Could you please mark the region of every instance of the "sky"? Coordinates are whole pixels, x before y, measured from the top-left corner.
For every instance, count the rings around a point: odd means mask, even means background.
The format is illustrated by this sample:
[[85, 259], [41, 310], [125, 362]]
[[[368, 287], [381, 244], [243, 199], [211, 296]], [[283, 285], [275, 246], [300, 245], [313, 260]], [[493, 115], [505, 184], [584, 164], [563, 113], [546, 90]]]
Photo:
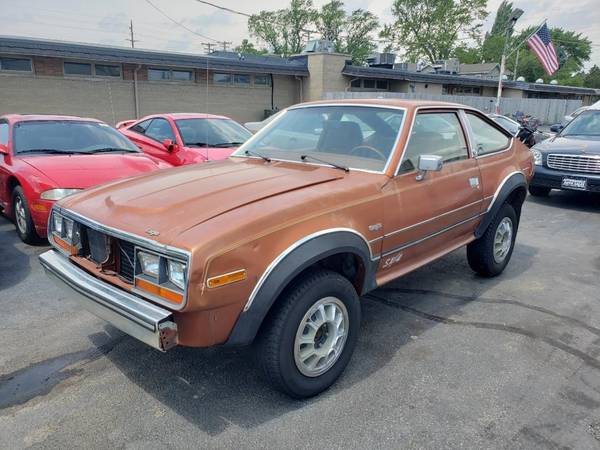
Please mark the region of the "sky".
[[[192, 0], [14, 0], [0, 0], [0, 9], [3, 18], [0, 34], [122, 46], [129, 46], [129, 21], [133, 20], [137, 48], [195, 53], [204, 53], [203, 42], [230, 41], [235, 45], [248, 36], [246, 17], [225, 12]], [[549, 25], [579, 32], [588, 37], [594, 44], [591, 61], [585, 66], [600, 65], [600, 11], [597, 0], [517, 0], [512, 3], [526, 12], [518, 22], [516, 29], [539, 24], [547, 17]], [[263, 9], [277, 9], [286, 5], [287, 0], [257, 0], [250, 2], [235, 0], [212, 0], [210, 2], [251, 14]], [[347, 10], [359, 8], [368, 9], [380, 17], [382, 23], [392, 22], [391, 0], [345, 0]], [[491, 28], [495, 12], [501, 0], [488, 0], [488, 10], [490, 14], [484, 26], [484, 30]], [[193, 33], [170, 21], [154, 8], [149, 1], [169, 16], [197, 34]], [[314, 0], [316, 7], [324, 4], [328, 0]]]

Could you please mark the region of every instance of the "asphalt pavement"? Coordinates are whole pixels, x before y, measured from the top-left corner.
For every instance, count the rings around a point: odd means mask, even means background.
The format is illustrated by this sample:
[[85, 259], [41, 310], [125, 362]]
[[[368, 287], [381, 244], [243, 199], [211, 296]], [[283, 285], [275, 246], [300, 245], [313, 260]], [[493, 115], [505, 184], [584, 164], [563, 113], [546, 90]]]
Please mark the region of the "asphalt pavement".
[[395, 448], [582, 448], [600, 448], [600, 198], [556, 191], [547, 199], [527, 199], [515, 250], [505, 274], [492, 280], [478, 277], [468, 267], [463, 248], [364, 297], [360, 343], [346, 372], [333, 388], [314, 399], [296, 402], [274, 391], [263, 381], [248, 350], [178, 348], [163, 355], [77, 308], [45, 276], [36, 258], [46, 247], [29, 247], [18, 241], [12, 224], [0, 217], [0, 449], [35, 448], [167, 449], [172, 448]]

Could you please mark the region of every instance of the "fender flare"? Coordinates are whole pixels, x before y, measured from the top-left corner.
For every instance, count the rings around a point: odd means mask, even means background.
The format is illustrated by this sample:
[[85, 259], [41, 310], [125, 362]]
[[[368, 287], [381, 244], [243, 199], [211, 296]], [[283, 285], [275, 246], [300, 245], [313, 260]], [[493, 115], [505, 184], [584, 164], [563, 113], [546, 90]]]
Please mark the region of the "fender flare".
[[248, 345], [254, 340], [266, 316], [274, 303], [286, 286], [304, 270], [320, 260], [329, 256], [340, 253], [353, 253], [360, 259], [364, 268], [364, 276], [361, 295], [375, 287], [375, 270], [378, 262], [378, 258], [373, 257], [368, 242], [364, 236], [352, 229], [331, 229], [312, 234], [296, 242], [279, 255], [269, 266], [258, 281], [236, 323], [225, 345], [230, 346]]
[[489, 206], [475, 232], [475, 237], [480, 238], [485, 232], [498, 211], [514, 191], [520, 188], [527, 189], [527, 180], [525, 176], [522, 172], [513, 172], [505, 178], [496, 192]]

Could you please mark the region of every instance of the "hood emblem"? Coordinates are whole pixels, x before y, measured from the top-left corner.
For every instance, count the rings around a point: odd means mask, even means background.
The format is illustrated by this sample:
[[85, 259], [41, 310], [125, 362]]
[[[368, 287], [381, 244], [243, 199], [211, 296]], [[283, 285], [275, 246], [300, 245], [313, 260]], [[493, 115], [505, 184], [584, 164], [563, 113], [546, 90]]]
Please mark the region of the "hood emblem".
[[160, 235], [160, 232], [157, 231], [150, 228], [147, 228], [145, 231], [147, 235], [153, 236], [155, 237]]

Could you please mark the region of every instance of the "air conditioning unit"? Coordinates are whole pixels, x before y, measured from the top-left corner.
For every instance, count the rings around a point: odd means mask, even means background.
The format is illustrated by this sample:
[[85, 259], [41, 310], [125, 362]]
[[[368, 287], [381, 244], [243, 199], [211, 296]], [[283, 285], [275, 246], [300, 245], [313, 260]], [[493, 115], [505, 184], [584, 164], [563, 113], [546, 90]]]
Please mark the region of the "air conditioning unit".
[[376, 67], [381, 67], [383, 66], [392, 68], [391, 67], [395, 64], [396, 54], [392, 53], [378, 53], [370, 56], [367, 60], [369, 66]]
[[302, 53], [335, 53], [335, 46], [331, 41], [323, 39], [315, 40], [308, 41], [303, 50]]

